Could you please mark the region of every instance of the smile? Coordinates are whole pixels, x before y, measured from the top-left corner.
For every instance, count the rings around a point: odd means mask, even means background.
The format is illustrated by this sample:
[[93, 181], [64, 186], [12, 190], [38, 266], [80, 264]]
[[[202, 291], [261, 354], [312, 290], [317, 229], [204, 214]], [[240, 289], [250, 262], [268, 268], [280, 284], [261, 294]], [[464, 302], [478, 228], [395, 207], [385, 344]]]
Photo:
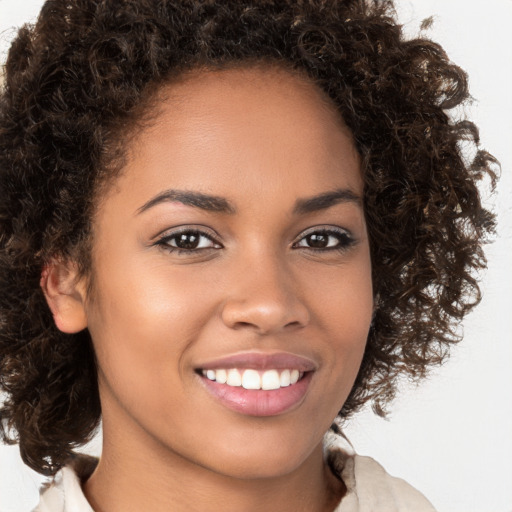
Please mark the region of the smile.
[[299, 407], [305, 400], [314, 376], [319, 368], [317, 362], [301, 355], [282, 352], [274, 352], [266, 353], [249, 351], [234, 354], [224, 357], [200, 363], [196, 366], [195, 371], [207, 393], [220, 405], [243, 415], [265, 417], [278, 415], [292, 411]]
[[268, 369], [264, 371], [260, 371], [253, 369], [238, 369], [234, 368], [226, 369], [215, 369], [201, 370], [202, 375], [211, 381], [233, 387], [241, 387], [248, 390], [275, 390], [296, 384], [305, 374], [297, 369]]

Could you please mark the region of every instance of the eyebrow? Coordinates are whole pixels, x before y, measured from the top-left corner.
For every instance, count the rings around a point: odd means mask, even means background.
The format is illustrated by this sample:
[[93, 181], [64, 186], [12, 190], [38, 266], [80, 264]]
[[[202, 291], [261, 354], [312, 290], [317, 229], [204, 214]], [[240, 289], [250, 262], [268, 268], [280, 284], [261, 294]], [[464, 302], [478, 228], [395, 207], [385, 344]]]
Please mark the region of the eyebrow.
[[[163, 202], [179, 202], [185, 205], [194, 207], [211, 212], [232, 214], [236, 214], [236, 209], [232, 203], [225, 198], [194, 191], [186, 191], [171, 189], [162, 192], [148, 201], [135, 212], [139, 214]], [[354, 203], [361, 207], [362, 202], [359, 196], [349, 189], [339, 189], [331, 191], [325, 192], [315, 196], [307, 198], [299, 199], [295, 203], [293, 211], [293, 215], [302, 215], [329, 208], [340, 203]]]
[[163, 192], [151, 199], [137, 210], [137, 215], [163, 202], [179, 202], [185, 205], [191, 206], [212, 212], [233, 214], [237, 211], [230, 202], [224, 198], [216, 196], [205, 194], [199, 192], [175, 190], [170, 189]]
[[362, 201], [358, 195], [349, 189], [338, 189], [336, 190], [330, 191], [308, 198], [297, 200], [293, 211], [294, 214], [299, 215], [310, 213], [329, 208], [340, 203], [354, 203], [361, 207]]

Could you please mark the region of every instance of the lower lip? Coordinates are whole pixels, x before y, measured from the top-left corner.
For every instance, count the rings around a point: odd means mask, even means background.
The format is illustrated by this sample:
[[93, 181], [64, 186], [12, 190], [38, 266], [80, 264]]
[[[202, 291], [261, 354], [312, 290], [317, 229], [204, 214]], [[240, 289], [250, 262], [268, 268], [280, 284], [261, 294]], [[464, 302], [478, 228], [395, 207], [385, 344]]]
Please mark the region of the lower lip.
[[290, 410], [300, 404], [305, 396], [312, 377], [312, 372], [307, 372], [298, 382], [290, 386], [272, 390], [248, 390], [242, 387], [235, 387], [222, 384], [210, 380], [205, 377], [201, 377], [207, 390], [225, 406], [228, 408], [243, 414], [253, 416], [272, 416], [281, 414]]

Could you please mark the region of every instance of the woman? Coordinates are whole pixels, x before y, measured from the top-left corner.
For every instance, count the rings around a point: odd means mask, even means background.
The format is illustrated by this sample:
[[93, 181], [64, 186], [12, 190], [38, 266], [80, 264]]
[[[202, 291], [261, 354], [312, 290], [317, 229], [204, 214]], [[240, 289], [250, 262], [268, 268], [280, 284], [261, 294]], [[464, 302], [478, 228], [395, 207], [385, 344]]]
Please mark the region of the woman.
[[[492, 171], [493, 158], [481, 151], [469, 165], [458, 151], [459, 141], [477, 138], [471, 123], [452, 124], [445, 112], [468, 97], [464, 72], [448, 62], [441, 48], [426, 40], [402, 41], [388, 3], [180, 2], [137, 1], [113, 5], [105, 2], [47, 1], [34, 30], [22, 29], [10, 53], [1, 110], [2, 234], [2, 385], [8, 396], [1, 416], [16, 433], [25, 462], [40, 472], [59, 475], [43, 496], [39, 510], [168, 510], [261, 510], [433, 510], [427, 500], [405, 483], [389, 477], [376, 462], [355, 456], [335, 425], [324, 437], [335, 417], [346, 418], [369, 400], [382, 415], [401, 374], [421, 378], [429, 366], [440, 362], [457, 336], [453, 327], [480, 298], [474, 272], [486, 264], [480, 246], [493, 228], [493, 216], [481, 207], [475, 181]], [[74, 447], [90, 439], [101, 414], [104, 442], [100, 463], [72, 455]]]

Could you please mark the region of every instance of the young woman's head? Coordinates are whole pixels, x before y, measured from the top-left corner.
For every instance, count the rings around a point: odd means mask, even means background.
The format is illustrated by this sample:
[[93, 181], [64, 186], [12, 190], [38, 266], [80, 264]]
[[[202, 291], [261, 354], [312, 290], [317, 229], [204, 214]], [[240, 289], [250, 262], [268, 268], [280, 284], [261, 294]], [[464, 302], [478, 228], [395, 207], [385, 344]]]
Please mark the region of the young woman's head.
[[[477, 141], [476, 129], [469, 122], [453, 123], [445, 112], [467, 99], [465, 76], [434, 43], [425, 40], [403, 41], [389, 2], [127, 1], [55, 0], [46, 2], [36, 26], [22, 28], [9, 54], [0, 108], [1, 263], [0, 376], [5, 396], [2, 418], [7, 433], [17, 437], [25, 462], [41, 472], [52, 473], [66, 462], [73, 448], [89, 439], [102, 415], [106, 429], [143, 446], [165, 446], [200, 466], [249, 477], [285, 474], [307, 459], [338, 412], [345, 418], [370, 399], [379, 413], [393, 397], [398, 376], [423, 377], [430, 364], [438, 364], [457, 337], [456, 324], [480, 298], [474, 272], [486, 263], [480, 247], [493, 227], [493, 216], [481, 207], [476, 183], [485, 173], [493, 177], [491, 156], [479, 151], [471, 162], [461, 155], [461, 141]], [[229, 377], [230, 389], [216, 385]], [[257, 394], [245, 387], [270, 389]]]

